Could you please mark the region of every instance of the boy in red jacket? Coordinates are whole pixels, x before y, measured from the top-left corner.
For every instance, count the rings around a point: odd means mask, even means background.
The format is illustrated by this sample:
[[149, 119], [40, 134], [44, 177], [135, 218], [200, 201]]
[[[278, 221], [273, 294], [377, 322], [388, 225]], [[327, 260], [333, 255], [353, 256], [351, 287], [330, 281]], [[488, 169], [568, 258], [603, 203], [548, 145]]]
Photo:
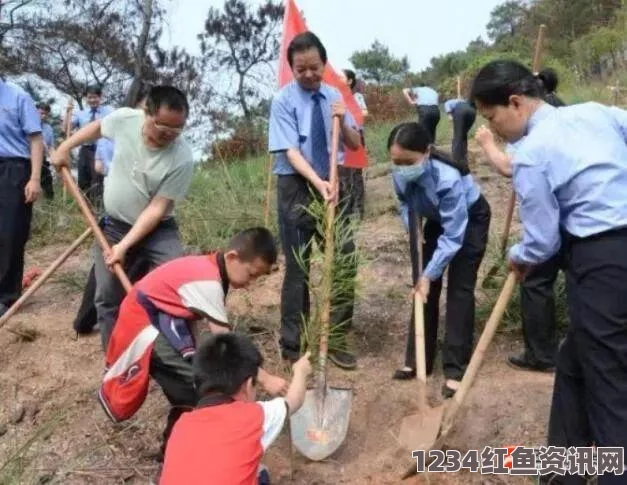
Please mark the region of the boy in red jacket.
[[308, 352], [293, 365], [293, 378], [285, 398], [276, 398], [270, 401], [256, 401], [256, 382], [263, 357], [248, 337], [231, 333], [215, 335], [201, 345], [194, 358], [194, 373], [196, 386], [201, 397], [196, 410], [183, 415], [174, 427], [166, 453], [160, 485], [204, 485], [210, 483], [225, 485], [258, 485], [257, 476], [263, 453], [279, 435], [287, 418], [302, 406], [306, 390], [306, 380], [311, 371]]

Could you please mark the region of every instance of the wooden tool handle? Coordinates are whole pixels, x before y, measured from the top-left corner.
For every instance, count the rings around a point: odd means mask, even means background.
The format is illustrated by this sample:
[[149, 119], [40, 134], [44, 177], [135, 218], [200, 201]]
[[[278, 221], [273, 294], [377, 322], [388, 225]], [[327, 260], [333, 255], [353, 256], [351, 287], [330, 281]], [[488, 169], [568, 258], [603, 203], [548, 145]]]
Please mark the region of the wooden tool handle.
[[483, 361], [487, 349], [492, 340], [494, 335], [511, 298], [513, 294], [516, 284], [516, 277], [514, 273], [510, 272], [492, 312], [486, 324], [472, 356], [471, 360], [466, 370], [459, 388], [456, 392], [445, 412], [442, 426], [441, 435], [447, 434], [452, 426], [454, 418], [465, 398], [470, 388]]
[[74, 251], [90, 236], [92, 232], [91, 228], [89, 228], [70, 245], [33, 283], [7, 311], [0, 319], [0, 328], [13, 316], [30, 297], [33, 294], [38, 290], [53, 273], [57, 268], [61, 266]]
[[459, 76], [457, 76], [457, 98], [460, 99], [461, 97], [461, 77]]
[[422, 298], [417, 292], [414, 297], [414, 312], [415, 334], [416, 358], [416, 373], [418, 384], [418, 391], [419, 401], [418, 399], [419, 410], [422, 411], [427, 408], [428, 404], [427, 399], [427, 384], [426, 367], [425, 344], [424, 310]]
[[540, 25], [536, 41], [534, 56], [533, 63], [533, 72], [535, 73], [539, 72], [541, 62], [542, 46], [545, 34], [546, 28], [546, 24]]
[[[96, 239], [104, 252], [108, 252], [111, 249], [94, 216], [89, 207], [72, 176], [69, 169], [65, 166], [61, 168], [61, 174], [68, 189], [76, 201], [83, 215], [87, 221], [89, 226], [93, 232]], [[114, 266], [114, 271], [126, 291], [128, 292], [132, 289], [132, 284], [125, 273], [121, 264], [117, 263]]]
[[[331, 309], [331, 300], [334, 257], [334, 226], [336, 207], [334, 202], [327, 203], [325, 230], [325, 243], [324, 264], [322, 300], [319, 358], [320, 366], [320, 373], [321, 387], [326, 380], [326, 363], [328, 351], [328, 345]], [[332, 189], [336, 191], [338, 187], [337, 157], [339, 142], [340, 119], [337, 116], [333, 118], [332, 141], [332, 147], [330, 163], [330, 176], [329, 178]]]

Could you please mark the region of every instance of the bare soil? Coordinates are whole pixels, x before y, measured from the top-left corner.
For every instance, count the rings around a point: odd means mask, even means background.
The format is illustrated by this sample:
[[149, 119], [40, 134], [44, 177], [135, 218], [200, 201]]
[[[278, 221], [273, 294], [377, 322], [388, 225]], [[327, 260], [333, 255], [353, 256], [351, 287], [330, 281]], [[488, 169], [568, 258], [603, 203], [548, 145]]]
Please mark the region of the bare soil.
[[[88, 247], [69, 259], [60, 271], [0, 333], [0, 483], [5, 475], [5, 483], [106, 484], [157, 484], [159, 467], [152, 457], [158, 450], [168, 405], [159, 388], [153, 384], [148, 400], [135, 418], [121, 425], [112, 424], [96, 402], [96, 393], [103, 366], [99, 335], [76, 338], [71, 326], [81, 298], [80, 285], [90, 264]], [[293, 480], [290, 476], [289, 443], [285, 432], [264, 458], [276, 484], [453, 484], [530, 483], [530, 479], [464, 473], [419, 475], [401, 482], [401, 476], [413, 463], [410, 453], [399, 448], [397, 438], [402, 417], [415, 411], [416, 383], [392, 381], [392, 373], [402, 363], [406, 326], [411, 310], [409, 298], [410, 268], [406, 236], [396, 212], [388, 175], [367, 180], [367, 218], [361, 225], [358, 239], [364, 262], [359, 274], [360, 287], [354, 322], [354, 341], [359, 357], [359, 369], [350, 373], [331, 368], [329, 381], [334, 384], [350, 384], [354, 392], [349, 433], [342, 447], [325, 462], [310, 462], [293, 451]], [[522, 348], [519, 333], [497, 334], [446, 446], [463, 451], [491, 446], [514, 445], [539, 446], [545, 443], [553, 376], [516, 371], [505, 365], [506, 356]], [[262, 348], [269, 368], [280, 372], [276, 340], [279, 324], [279, 299], [282, 276], [281, 269], [247, 290], [233, 292], [228, 299], [228, 309], [243, 328], [263, 329], [255, 337]], [[483, 162], [472, 168], [493, 210], [491, 238], [498, 238], [502, 231], [504, 214], [511, 188], [508, 181], [492, 174]], [[27, 268], [36, 265], [43, 268], [64, 250], [62, 246], [51, 245], [28, 252]], [[430, 383], [430, 398], [433, 405], [441, 402], [442, 377], [439, 370]], [[34, 341], [28, 343], [10, 330], [35, 329], [40, 333]]]

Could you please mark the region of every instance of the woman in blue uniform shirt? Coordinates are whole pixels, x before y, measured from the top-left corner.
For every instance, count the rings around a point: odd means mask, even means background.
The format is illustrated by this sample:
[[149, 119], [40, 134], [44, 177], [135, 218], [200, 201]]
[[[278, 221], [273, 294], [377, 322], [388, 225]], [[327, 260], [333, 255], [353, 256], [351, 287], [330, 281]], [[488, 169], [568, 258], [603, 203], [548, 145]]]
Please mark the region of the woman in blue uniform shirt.
[[[388, 149], [395, 168], [392, 176], [395, 191], [400, 203], [401, 216], [405, 225], [412, 233], [417, 215], [425, 219], [423, 256], [424, 270], [415, 288], [425, 301], [425, 329], [427, 374], [431, 374], [436, 352], [440, 297], [443, 273], [448, 266], [446, 332], [442, 360], [446, 380], [443, 390], [444, 397], [452, 397], [459, 386], [472, 352], [475, 306], [474, 293], [478, 270], [485, 253], [491, 215], [490, 208], [466, 167], [455, 162], [429, 145], [430, 135], [424, 126], [418, 123], [403, 123], [392, 130], [388, 140]], [[404, 368], [396, 371], [394, 379], [407, 379], [415, 377], [415, 351], [414, 326], [412, 317], [409, 327]]]
[[[627, 290], [627, 196], [627, 111], [594, 103], [555, 108], [543, 101], [537, 79], [524, 65], [511, 61], [496, 61], [483, 66], [474, 81], [471, 96], [475, 100], [478, 110], [489, 122], [492, 130], [511, 143], [521, 140], [512, 159], [513, 183], [519, 200], [523, 239], [509, 250], [510, 267], [523, 279], [528, 268], [549, 260], [561, 248], [564, 256], [570, 324], [566, 338], [559, 348], [549, 428], [549, 445], [561, 447], [627, 447]], [[543, 476], [542, 479], [557, 484], [585, 484], [583, 475]], [[598, 479], [599, 485], [625, 483], [625, 476], [603, 474]]]

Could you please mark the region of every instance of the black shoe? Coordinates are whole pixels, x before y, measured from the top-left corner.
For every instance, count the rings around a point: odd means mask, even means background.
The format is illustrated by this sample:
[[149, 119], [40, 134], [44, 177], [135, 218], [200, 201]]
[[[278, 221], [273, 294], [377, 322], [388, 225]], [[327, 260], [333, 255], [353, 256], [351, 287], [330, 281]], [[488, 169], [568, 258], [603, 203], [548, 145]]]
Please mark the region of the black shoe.
[[456, 392], [457, 391], [453, 389], [444, 384], [442, 388], [442, 395], [444, 399], [448, 399], [453, 398]]
[[298, 361], [300, 357], [299, 352], [291, 350], [283, 349], [281, 351], [281, 357], [284, 363], [289, 366], [293, 365], [296, 361]]
[[553, 373], [555, 370], [555, 366], [551, 364], [540, 363], [532, 360], [527, 357], [526, 354], [515, 356], [510, 356], [507, 361], [508, 365], [518, 370], [522, 370], [540, 372]]
[[354, 370], [357, 366], [357, 360], [355, 356], [351, 353], [347, 351], [343, 350], [336, 350], [328, 352], [328, 356], [329, 360], [339, 367], [346, 370]]
[[409, 370], [405, 369], [397, 369], [393, 375], [393, 379], [398, 380], [407, 380], [414, 379], [416, 376], [416, 370], [414, 369]]

